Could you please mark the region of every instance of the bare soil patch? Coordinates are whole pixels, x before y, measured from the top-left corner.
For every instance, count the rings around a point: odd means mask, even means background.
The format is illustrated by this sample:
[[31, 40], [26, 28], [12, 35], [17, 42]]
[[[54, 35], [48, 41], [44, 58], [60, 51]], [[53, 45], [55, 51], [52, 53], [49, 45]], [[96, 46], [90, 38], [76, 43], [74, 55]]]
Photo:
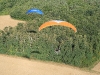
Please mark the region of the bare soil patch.
[[43, 62], [35, 60], [31, 60], [23, 58], [15, 57], [4, 55], [0, 55], [0, 75], [100, 75], [100, 74], [99, 74], [92, 72], [84, 71], [77, 68], [75, 68], [71, 66], [63, 65], [54, 63], [53, 65], [53, 63]]
[[100, 61], [92, 70], [100, 72]]
[[25, 23], [25, 21], [16, 20], [11, 18], [10, 15], [2, 15], [4, 16], [0, 16], [0, 29], [3, 30], [4, 28], [9, 26], [14, 27], [19, 23]]

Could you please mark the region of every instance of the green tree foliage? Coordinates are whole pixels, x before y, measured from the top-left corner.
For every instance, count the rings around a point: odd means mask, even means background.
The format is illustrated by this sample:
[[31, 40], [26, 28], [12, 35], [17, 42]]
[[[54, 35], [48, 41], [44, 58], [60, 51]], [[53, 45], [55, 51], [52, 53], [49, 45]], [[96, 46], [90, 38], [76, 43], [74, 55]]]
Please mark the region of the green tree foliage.
[[[6, 14], [3, 12], [6, 12], [10, 14], [12, 18], [24, 20], [28, 21], [27, 22], [26, 24], [19, 23], [16, 27], [12, 28], [13, 27], [7, 27], [3, 30], [0, 30], [0, 53], [10, 54], [12, 55], [16, 55], [28, 58], [38, 59], [42, 60], [53, 61], [68, 64], [80, 67], [88, 67], [92, 65], [98, 60], [100, 59], [100, 20], [100, 4], [99, 6], [100, 1], [98, 0], [73, 0], [63, 0], [59, 1], [55, 0], [48, 0], [43, 1], [37, 0], [19, 0], [21, 1], [5, 0], [6, 1], [1, 0], [0, 3], [0, 10], [1, 10], [0, 14]], [[66, 27], [58, 26], [46, 27], [48, 28], [41, 30], [39, 33], [38, 29], [41, 24], [52, 19], [58, 19], [67, 21], [75, 25], [78, 31], [79, 32], [75, 33], [70, 29]], [[35, 7], [40, 9], [45, 13], [44, 15], [32, 14], [27, 15], [26, 12], [29, 9]], [[8, 9], [9, 11], [9, 12], [7, 11]]]

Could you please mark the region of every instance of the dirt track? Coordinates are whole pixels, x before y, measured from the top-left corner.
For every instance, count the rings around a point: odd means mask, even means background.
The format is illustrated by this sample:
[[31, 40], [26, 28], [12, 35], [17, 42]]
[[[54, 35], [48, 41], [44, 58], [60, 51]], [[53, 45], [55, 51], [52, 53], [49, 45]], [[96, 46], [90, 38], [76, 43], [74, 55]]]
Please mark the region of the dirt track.
[[9, 26], [13, 27], [17, 25], [19, 23], [24, 23], [26, 22], [22, 21], [11, 19], [10, 15], [2, 15], [4, 16], [0, 16], [0, 28], [1, 30], [5, 28], [3, 27], [8, 27]]
[[8, 55], [4, 56], [6, 55], [0, 55], [0, 75], [100, 75], [100, 74], [86, 72], [76, 68], [71, 67], [66, 65], [57, 64], [53, 63], [55, 64], [51, 63], [43, 62], [34, 60], [30, 60], [22, 58], [16, 57], [6, 56]]
[[[70, 66], [58, 64], [50, 63], [43, 62], [32, 60], [25, 59], [23, 58], [13, 57], [5, 55], [0, 55], [0, 75], [100, 75], [100, 74], [89, 72], [84, 71], [77, 68], [72, 67]], [[10, 19], [12, 18], [8, 15], [4, 15], [6, 16], [0, 16], [0, 29], [4, 29], [4, 27], [8, 26], [12, 26], [12, 27], [16, 26], [18, 22], [24, 22], [22, 21]]]
[[92, 70], [100, 72], [100, 61]]

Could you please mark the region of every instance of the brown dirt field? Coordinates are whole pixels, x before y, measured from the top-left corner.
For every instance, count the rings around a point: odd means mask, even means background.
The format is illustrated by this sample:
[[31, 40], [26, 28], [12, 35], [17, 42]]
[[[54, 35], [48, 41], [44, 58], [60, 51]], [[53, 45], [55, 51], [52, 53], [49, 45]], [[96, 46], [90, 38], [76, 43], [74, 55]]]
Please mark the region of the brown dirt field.
[[[66, 65], [59, 64], [53, 63], [44, 62], [35, 60], [31, 60], [23, 58], [9, 56], [7, 55], [1, 55], [0, 53], [0, 75], [100, 75], [100, 73], [93, 72], [91, 71], [92, 72], [81, 70], [81, 69]], [[0, 16], [0, 29], [5, 29], [3, 28], [7, 26], [11, 26], [13, 27], [17, 25], [17, 23], [21, 22], [25, 22], [23, 21], [22, 21], [11, 19], [12, 18], [8, 15], [3, 15], [5, 16]]]
[[9, 26], [14, 27], [19, 23], [26, 23], [24, 21], [16, 20], [13, 19], [9, 16], [11, 15], [2, 15], [4, 16], [0, 16], [0, 29], [3, 30], [5, 26], [6, 27]]
[[100, 61], [92, 70], [100, 72]]
[[71, 66], [68, 66], [63, 64], [63, 65], [61, 64], [51, 63], [34, 60], [31, 60], [23, 58], [18, 57], [14, 57], [6, 55], [0, 55], [0, 75], [100, 75], [98, 72], [98, 74], [93, 72], [84, 71], [79, 69], [80, 68], [75, 68]]

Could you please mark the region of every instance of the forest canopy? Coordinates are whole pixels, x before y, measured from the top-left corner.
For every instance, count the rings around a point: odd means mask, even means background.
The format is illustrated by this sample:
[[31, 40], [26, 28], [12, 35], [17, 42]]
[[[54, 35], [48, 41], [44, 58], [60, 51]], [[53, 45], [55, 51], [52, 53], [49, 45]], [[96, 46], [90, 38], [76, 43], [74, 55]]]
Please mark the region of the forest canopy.
[[[4, 30], [0, 30], [0, 53], [7, 54], [15, 55], [24, 57], [29, 58], [42, 60], [59, 62], [62, 63], [68, 64], [80, 67], [88, 67], [92, 65], [97, 61], [100, 60], [100, 0], [60, 0], [62, 1], [56, 0], [43, 0], [45, 1], [39, 0], [0, 0], [0, 15], [4, 15], [9, 14], [12, 18], [26, 21], [28, 22], [26, 24], [20, 23], [15, 27], [5, 27], [5, 29]], [[51, 20], [55, 20], [55, 19], [59, 20], [63, 20], [72, 23], [70, 24], [74, 24], [77, 29], [77, 33], [75, 33], [69, 28], [61, 26], [57, 26], [49, 27], [39, 32], [38, 29], [40, 25], [47, 21]], [[32, 8], [37, 8], [41, 9], [44, 13], [43, 15], [35, 14], [30, 14], [28, 15], [26, 14], [27, 10], [28, 10]], [[59, 51], [56, 50], [59, 49]]]

